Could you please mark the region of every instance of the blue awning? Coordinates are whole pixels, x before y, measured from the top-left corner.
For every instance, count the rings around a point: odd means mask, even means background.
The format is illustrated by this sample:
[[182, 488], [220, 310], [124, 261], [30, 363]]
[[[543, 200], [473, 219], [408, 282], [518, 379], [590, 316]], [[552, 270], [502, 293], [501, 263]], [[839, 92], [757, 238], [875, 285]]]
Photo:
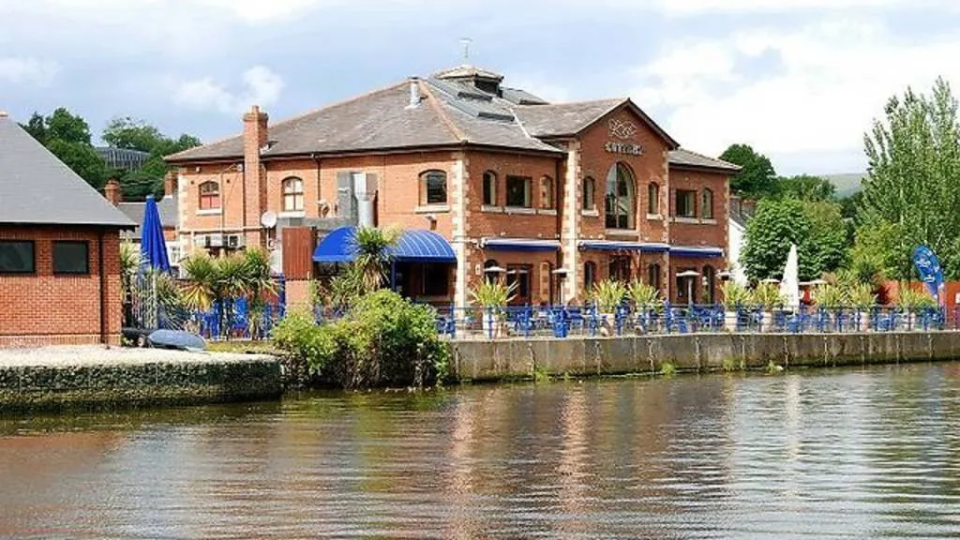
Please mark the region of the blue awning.
[[599, 251], [616, 251], [627, 250], [638, 251], [646, 253], [662, 253], [667, 252], [670, 248], [667, 244], [621, 241], [590, 240], [588, 241], [581, 241], [579, 244], [581, 249]]
[[[397, 261], [412, 262], [456, 263], [456, 257], [452, 248], [445, 238], [432, 231], [415, 229], [404, 231], [392, 254]], [[351, 262], [355, 259], [356, 248], [354, 239], [356, 228], [352, 226], [346, 226], [334, 230], [321, 240], [314, 253], [313, 260], [319, 263], [346, 263]]]
[[714, 247], [698, 247], [674, 246], [670, 248], [670, 256], [696, 258], [714, 258], [723, 257], [723, 249]]
[[560, 242], [557, 240], [533, 239], [525, 238], [486, 238], [481, 241], [481, 248], [489, 250], [525, 252], [545, 252], [556, 251], [560, 249]]

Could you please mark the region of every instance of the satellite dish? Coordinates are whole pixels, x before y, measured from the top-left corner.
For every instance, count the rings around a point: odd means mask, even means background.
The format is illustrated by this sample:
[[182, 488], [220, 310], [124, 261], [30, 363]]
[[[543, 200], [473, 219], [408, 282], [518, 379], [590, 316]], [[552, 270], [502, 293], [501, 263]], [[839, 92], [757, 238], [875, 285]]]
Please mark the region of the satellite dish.
[[264, 228], [271, 229], [276, 227], [278, 221], [278, 217], [276, 213], [268, 210], [262, 214], [260, 220], [261, 224]]

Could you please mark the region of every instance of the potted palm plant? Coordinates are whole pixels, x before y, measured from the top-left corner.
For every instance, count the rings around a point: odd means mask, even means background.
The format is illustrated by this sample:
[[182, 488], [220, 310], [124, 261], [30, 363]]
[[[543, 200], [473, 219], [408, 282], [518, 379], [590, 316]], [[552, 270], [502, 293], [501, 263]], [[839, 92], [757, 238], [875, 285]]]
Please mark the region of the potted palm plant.
[[748, 289], [732, 281], [726, 281], [721, 286], [721, 293], [723, 297], [724, 315], [724, 326], [727, 331], [732, 332], [736, 331], [738, 324], [738, 309], [745, 306], [749, 305], [752, 301], [751, 293]]
[[482, 328], [485, 336], [492, 338], [499, 338], [507, 334], [505, 311], [506, 307], [515, 297], [516, 284], [505, 285], [497, 281], [488, 281], [484, 280], [471, 291], [472, 300], [483, 309], [482, 322]]
[[651, 310], [656, 310], [662, 305], [662, 301], [659, 290], [651, 286], [635, 280], [628, 288], [628, 295], [632, 301], [635, 309], [640, 316], [641, 325], [637, 328], [641, 331], [647, 331], [646, 325], [647, 316]]
[[898, 305], [903, 310], [906, 317], [907, 328], [912, 329], [916, 327], [917, 313], [927, 309], [937, 308], [936, 300], [924, 290], [915, 290], [907, 284], [901, 284], [900, 288]]
[[851, 306], [857, 309], [859, 319], [858, 324], [858, 331], [865, 332], [869, 330], [869, 313], [871, 308], [876, 305], [877, 297], [871, 285], [862, 283], [858, 283], [851, 286], [847, 289], [846, 294], [847, 300]]
[[776, 285], [771, 283], [760, 283], [753, 291], [751, 295], [752, 303], [757, 305], [763, 308], [762, 328], [767, 331], [771, 331], [775, 325], [773, 325], [774, 317], [773, 310], [784, 305], [785, 301]]
[[617, 310], [626, 298], [628, 293], [627, 288], [620, 282], [613, 280], [605, 280], [599, 282], [595, 285], [592, 297], [596, 304], [598, 312], [598, 316], [601, 320], [601, 332], [605, 335], [609, 335], [613, 329], [616, 321], [616, 316]]

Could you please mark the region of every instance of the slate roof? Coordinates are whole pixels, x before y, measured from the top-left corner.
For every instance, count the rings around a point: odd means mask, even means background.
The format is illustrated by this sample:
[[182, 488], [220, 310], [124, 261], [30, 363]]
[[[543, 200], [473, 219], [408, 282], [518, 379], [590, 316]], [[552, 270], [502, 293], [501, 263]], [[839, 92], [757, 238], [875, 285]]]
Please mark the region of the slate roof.
[[27, 224], [93, 225], [126, 228], [134, 225], [131, 220], [106, 200], [90, 185], [65, 165], [10, 118], [6, 116], [0, 116], [0, 223]]
[[[544, 141], [553, 138], [574, 136], [620, 107], [629, 108], [666, 141], [672, 150], [680, 147], [673, 139], [628, 98], [620, 98], [560, 104], [548, 104], [542, 99], [523, 90], [501, 87], [499, 95], [473, 86], [468, 78], [483, 77], [500, 80], [499, 74], [469, 66], [459, 66], [424, 79], [413, 78], [386, 88], [270, 125], [268, 147], [260, 153], [263, 158], [314, 154], [323, 155], [432, 148], [446, 148], [470, 145], [531, 151], [560, 155], [560, 150]], [[221, 141], [184, 151], [166, 158], [172, 162], [236, 159], [243, 156], [242, 134]], [[730, 171], [740, 170], [731, 164], [684, 150], [676, 150], [670, 161], [675, 165]], [[416, 84], [421, 96], [419, 106], [410, 107], [411, 84]]]
[[[136, 224], [135, 228], [120, 235], [125, 238], [130, 238], [139, 239], [140, 235], [140, 227], [143, 222], [146, 202], [122, 202], [116, 207], [125, 215]], [[178, 225], [178, 202], [177, 197], [165, 197], [156, 202], [160, 215], [161, 223], [164, 228], [176, 228]]]
[[685, 149], [678, 149], [670, 152], [669, 158], [669, 162], [671, 166], [712, 169], [734, 173], [741, 171], [741, 167], [736, 165], [719, 159], [713, 158]]

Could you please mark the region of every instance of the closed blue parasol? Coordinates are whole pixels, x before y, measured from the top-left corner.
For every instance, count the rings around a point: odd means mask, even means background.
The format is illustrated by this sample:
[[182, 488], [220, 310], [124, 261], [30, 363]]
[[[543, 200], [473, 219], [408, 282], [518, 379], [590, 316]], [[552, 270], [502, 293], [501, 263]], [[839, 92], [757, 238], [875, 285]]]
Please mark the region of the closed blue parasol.
[[144, 266], [160, 270], [164, 272], [171, 272], [170, 263], [167, 253], [159, 211], [154, 196], [148, 196], [146, 202], [143, 222], [141, 226], [141, 248], [142, 262]]

